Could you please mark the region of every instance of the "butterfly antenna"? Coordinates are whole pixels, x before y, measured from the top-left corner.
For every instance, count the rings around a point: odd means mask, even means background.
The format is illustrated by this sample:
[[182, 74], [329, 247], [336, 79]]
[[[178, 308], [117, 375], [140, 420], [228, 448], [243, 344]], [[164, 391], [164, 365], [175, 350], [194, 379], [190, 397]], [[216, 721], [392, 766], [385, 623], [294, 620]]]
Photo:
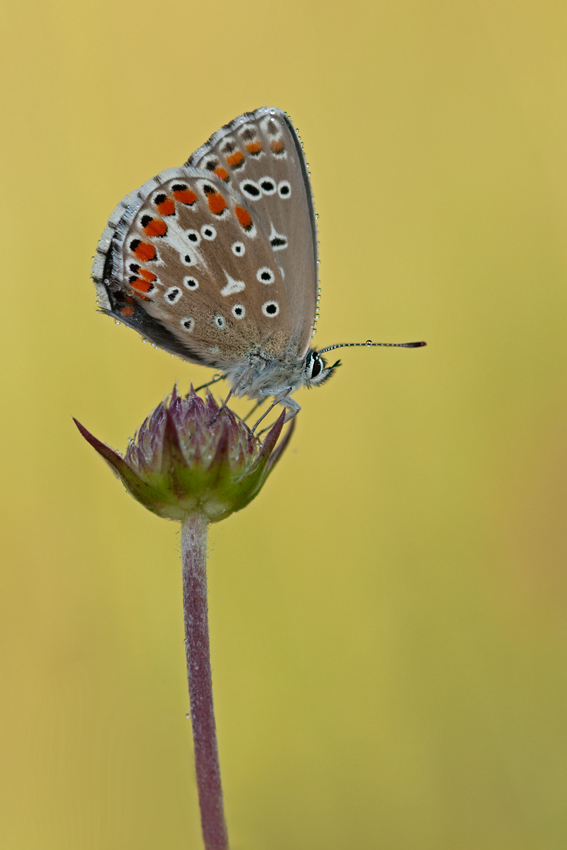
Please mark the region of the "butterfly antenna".
[[401, 343], [390, 343], [372, 342], [372, 340], [368, 340], [363, 343], [347, 343], [337, 344], [321, 349], [317, 353], [321, 355], [335, 349], [345, 347], [374, 347], [378, 346], [387, 347], [398, 347], [413, 348], [422, 347], [428, 345], [425, 341]]

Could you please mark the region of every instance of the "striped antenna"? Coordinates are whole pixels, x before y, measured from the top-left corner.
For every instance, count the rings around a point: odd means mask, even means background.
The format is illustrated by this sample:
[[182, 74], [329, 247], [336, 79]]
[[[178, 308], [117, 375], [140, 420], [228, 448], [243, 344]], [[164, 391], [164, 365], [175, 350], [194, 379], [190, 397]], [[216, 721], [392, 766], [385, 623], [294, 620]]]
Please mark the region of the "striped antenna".
[[333, 345], [320, 350], [317, 353], [321, 355], [327, 352], [338, 348], [355, 346], [356, 347], [373, 347], [377, 346], [390, 347], [397, 347], [414, 348], [426, 346], [427, 343], [424, 341], [403, 343], [376, 343], [371, 340], [367, 340], [365, 343], [346, 343]]

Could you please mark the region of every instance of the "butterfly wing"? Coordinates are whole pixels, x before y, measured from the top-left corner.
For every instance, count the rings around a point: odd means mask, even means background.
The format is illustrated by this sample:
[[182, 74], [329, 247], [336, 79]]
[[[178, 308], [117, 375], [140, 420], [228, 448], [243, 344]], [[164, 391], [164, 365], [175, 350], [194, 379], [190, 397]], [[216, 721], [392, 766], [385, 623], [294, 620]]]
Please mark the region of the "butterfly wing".
[[281, 271], [291, 310], [289, 321], [290, 345], [301, 358], [306, 352], [314, 329], [318, 297], [318, 268], [316, 222], [307, 167], [298, 135], [287, 115], [277, 108], [264, 107], [250, 113], [244, 113], [218, 131], [190, 157], [187, 164], [214, 174], [227, 185], [236, 189], [256, 214], [269, 240], [275, 262]]
[[211, 171], [186, 166], [162, 172], [123, 200], [113, 214], [99, 244], [92, 272], [102, 309], [137, 330], [157, 345], [188, 360], [215, 368], [223, 369], [245, 360], [250, 352], [258, 349], [277, 357], [290, 340], [285, 317], [290, 315], [289, 295], [268, 236], [261, 225], [256, 210], [229, 185]]

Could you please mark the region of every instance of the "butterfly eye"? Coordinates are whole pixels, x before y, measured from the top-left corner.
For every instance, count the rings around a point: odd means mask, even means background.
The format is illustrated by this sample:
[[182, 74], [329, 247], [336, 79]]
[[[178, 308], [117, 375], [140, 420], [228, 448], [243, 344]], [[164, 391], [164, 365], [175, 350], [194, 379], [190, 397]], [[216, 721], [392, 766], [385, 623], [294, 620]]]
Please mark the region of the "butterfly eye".
[[187, 237], [190, 242], [197, 245], [201, 242], [201, 236], [198, 231], [192, 229], [187, 231]]
[[199, 288], [199, 282], [193, 277], [185, 277], [184, 280], [184, 284], [187, 289], [194, 291]]
[[226, 323], [224, 318], [220, 315], [216, 315], [214, 319], [214, 322], [217, 327], [222, 330], [226, 327]]
[[195, 324], [195, 320], [192, 318], [187, 317], [181, 320], [181, 326], [186, 330], [189, 332], [192, 332], [194, 328]]
[[291, 194], [291, 186], [289, 182], [283, 179], [278, 185], [278, 193], [280, 197], [284, 199], [289, 197]]
[[317, 386], [323, 383], [333, 374], [333, 370], [341, 363], [338, 361], [329, 368], [324, 358], [316, 350], [310, 350], [306, 359], [305, 370], [305, 381], [308, 386]]
[[244, 255], [245, 251], [245, 247], [243, 243], [241, 242], [234, 242], [231, 247], [233, 252], [236, 256], [240, 256]]
[[245, 308], [241, 305], [237, 304], [232, 307], [232, 313], [235, 318], [240, 319], [244, 318], [245, 314]]
[[320, 374], [323, 369], [323, 363], [320, 357], [314, 355], [312, 362], [311, 361], [310, 373], [309, 377], [311, 380], [315, 378]]
[[217, 234], [216, 229], [211, 225], [204, 225], [201, 229], [201, 233], [204, 239], [211, 241], [215, 239]]

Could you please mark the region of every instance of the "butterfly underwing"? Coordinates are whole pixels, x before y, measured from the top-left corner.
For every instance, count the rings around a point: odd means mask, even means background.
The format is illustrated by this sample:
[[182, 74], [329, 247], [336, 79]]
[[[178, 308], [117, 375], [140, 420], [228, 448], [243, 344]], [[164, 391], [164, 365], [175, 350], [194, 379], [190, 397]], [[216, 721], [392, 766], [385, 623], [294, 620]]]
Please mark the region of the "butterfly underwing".
[[271, 106], [240, 115], [219, 130], [180, 167], [164, 170], [121, 201], [113, 213], [98, 245], [92, 273], [101, 310], [138, 331], [154, 344], [189, 361], [220, 370], [234, 394], [260, 400], [272, 396], [295, 414], [300, 406], [290, 396], [298, 387], [322, 384], [339, 364], [328, 367], [321, 353], [309, 347], [315, 323], [318, 298], [318, 264], [316, 222], [308, 171], [298, 134], [286, 113]]

